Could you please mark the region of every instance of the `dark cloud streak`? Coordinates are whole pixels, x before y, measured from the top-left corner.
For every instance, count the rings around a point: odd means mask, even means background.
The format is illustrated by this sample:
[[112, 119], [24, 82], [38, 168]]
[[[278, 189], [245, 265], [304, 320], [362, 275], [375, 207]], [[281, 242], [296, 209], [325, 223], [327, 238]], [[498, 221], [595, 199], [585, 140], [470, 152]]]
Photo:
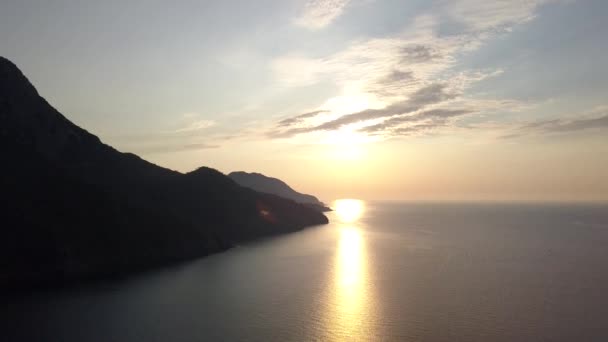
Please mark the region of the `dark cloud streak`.
[[439, 127], [446, 127], [446, 119], [440, 119], [427, 123], [419, 124], [406, 127], [402, 127], [392, 131], [391, 134], [393, 136], [405, 136], [414, 134], [435, 129]]
[[143, 154], [155, 154], [176, 152], [196, 150], [218, 148], [220, 145], [212, 145], [204, 143], [192, 143], [190, 144], [163, 145], [156, 145], [140, 147], [135, 149], [134, 148], [135, 152]]
[[277, 127], [286, 127], [291, 126], [304, 120], [308, 118], [314, 117], [320, 114], [328, 112], [325, 110], [316, 110], [318, 111], [314, 111], [298, 115], [293, 117], [287, 118], [282, 120], [277, 123]]
[[[407, 123], [417, 122], [427, 120], [443, 120], [454, 117], [474, 113], [470, 110], [460, 109], [455, 110], [445, 109], [434, 109], [426, 111], [414, 115], [396, 116], [388, 119], [381, 123], [375, 125], [364, 127], [359, 131], [370, 133], [387, 130], [401, 125]], [[399, 132], [399, 129], [395, 130]]]
[[370, 109], [355, 113], [343, 116], [337, 119], [325, 123], [315, 127], [310, 128], [310, 131], [338, 129], [343, 126], [368, 120], [377, 119], [410, 113], [417, 111], [428, 105], [436, 104], [453, 98], [457, 95], [447, 92], [446, 84], [432, 84], [417, 91], [407, 100], [393, 104], [383, 109]]
[[447, 91], [447, 85], [436, 83], [420, 89], [413, 94], [407, 100], [390, 105], [382, 109], [369, 109], [356, 113], [345, 115], [339, 118], [314, 127], [307, 128], [305, 132], [333, 130], [338, 129], [346, 125], [374, 119], [378, 119], [415, 112], [426, 106], [439, 103], [456, 97], [456, 95]]
[[608, 114], [605, 110], [602, 115], [596, 117], [576, 119], [556, 119], [533, 122], [519, 127], [515, 132], [502, 136], [503, 139], [509, 139], [516, 138], [531, 134], [561, 134], [592, 130], [608, 129]]
[[[422, 109], [427, 106], [437, 104], [454, 98], [459, 95], [449, 90], [447, 84], [443, 83], [435, 83], [419, 89], [415, 92], [406, 100], [392, 104], [382, 109], [367, 109], [356, 113], [348, 114], [316, 126], [308, 127], [298, 127], [289, 129], [282, 131], [272, 131], [267, 134], [269, 137], [280, 138], [290, 137], [299, 134], [317, 131], [326, 131], [335, 130], [347, 125], [374, 119], [379, 119], [412, 113]], [[279, 122], [279, 127], [288, 127], [291, 122], [295, 123], [304, 118], [315, 116], [319, 112], [312, 112], [299, 115]]]
[[401, 61], [406, 64], [421, 63], [426, 63], [434, 61], [443, 58], [443, 55], [437, 50], [431, 47], [423, 45], [408, 45], [401, 48]]
[[593, 118], [580, 119], [566, 122], [554, 123], [549, 124], [543, 129], [548, 132], [568, 132], [584, 130], [593, 129], [604, 128], [608, 128], [608, 115], [604, 115], [604, 116]]

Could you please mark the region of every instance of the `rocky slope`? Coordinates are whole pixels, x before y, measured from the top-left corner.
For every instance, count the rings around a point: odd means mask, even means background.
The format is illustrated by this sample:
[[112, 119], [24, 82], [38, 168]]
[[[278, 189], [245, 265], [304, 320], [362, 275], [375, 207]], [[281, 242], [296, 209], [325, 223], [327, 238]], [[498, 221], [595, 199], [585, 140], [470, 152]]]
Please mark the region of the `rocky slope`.
[[280, 179], [269, 177], [259, 173], [250, 173], [239, 171], [235, 172], [231, 172], [228, 176], [240, 185], [254, 190], [260, 192], [272, 194], [301, 203], [321, 211], [326, 211], [330, 210], [326, 205], [315, 197], [311, 195], [299, 193], [293, 189], [287, 184]]
[[96, 136], [73, 124], [44, 100], [23, 74], [12, 62], [0, 57], [0, 188], [0, 284], [93, 277], [128, 272], [177, 260], [197, 257], [223, 250], [234, 244], [265, 236], [295, 231], [307, 226], [327, 223], [327, 218], [316, 211], [293, 201], [241, 187], [230, 178], [213, 169], [203, 168], [184, 174], [157, 166], [129, 153], [122, 153], [103, 143]]

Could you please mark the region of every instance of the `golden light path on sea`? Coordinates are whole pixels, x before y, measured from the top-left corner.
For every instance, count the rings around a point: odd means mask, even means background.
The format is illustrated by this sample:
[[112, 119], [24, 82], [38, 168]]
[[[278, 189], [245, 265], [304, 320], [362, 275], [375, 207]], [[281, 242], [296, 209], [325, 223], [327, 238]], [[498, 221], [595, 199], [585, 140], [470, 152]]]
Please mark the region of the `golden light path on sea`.
[[373, 310], [371, 310], [371, 295], [368, 277], [368, 258], [365, 245], [365, 236], [356, 221], [364, 214], [365, 206], [363, 201], [350, 199], [336, 200], [333, 206], [338, 232], [338, 242], [336, 250], [334, 270], [332, 283], [331, 300], [333, 304], [330, 308], [329, 321], [331, 334], [330, 339], [339, 341], [368, 340], [373, 337], [369, 328], [373, 317]]

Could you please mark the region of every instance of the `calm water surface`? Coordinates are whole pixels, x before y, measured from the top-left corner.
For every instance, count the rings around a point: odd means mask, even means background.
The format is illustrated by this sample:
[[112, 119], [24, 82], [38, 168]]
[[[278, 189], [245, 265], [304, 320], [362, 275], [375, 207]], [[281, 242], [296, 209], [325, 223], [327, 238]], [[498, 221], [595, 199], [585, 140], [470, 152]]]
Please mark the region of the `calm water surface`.
[[0, 313], [0, 340], [9, 341], [296, 341], [608, 341], [608, 206], [594, 205], [450, 204], [375, 203], [339, 201], [335, 212], [329, 214], [332, 224], [250, 244], [193, 262], [115, 282], [69, 290], [45, 292], [2, 298]]

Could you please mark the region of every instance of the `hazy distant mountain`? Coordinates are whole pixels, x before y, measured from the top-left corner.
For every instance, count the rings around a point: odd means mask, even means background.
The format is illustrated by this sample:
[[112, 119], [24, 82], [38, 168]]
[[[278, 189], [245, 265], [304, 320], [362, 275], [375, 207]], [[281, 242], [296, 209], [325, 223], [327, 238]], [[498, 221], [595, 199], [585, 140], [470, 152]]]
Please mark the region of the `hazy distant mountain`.
[[103, 143], [95, 136], [73, 124], [46, 102], [16, 66], [5, 58], [0, 58], [0, 189], [0, 285], [11, 281], [60, 279], [111, 274], [149, 267], [175, 260], [196, 257], [222, 250], [236, 243], [264, 236], [297, 230], [306, 226], [327, 223], [325, 216], [305, 206], [268, 194], [262, 194], [240, 186], [216, 170], [204, 168], [183, 174], [157, 166], [129, 153], [122, 153]]
[[254, 190], [260, 192], [272, 194], [304, 204], [305, 204], [320, 210], [329, 210], [324, 203], [320, 201], [314, 196], [300, 193], [291, 188], [289, 185], [279, 179], [266, 176], [259, 173], [249, 173], [241, 171], [231, 172], [228, 176], [240, 185]]

